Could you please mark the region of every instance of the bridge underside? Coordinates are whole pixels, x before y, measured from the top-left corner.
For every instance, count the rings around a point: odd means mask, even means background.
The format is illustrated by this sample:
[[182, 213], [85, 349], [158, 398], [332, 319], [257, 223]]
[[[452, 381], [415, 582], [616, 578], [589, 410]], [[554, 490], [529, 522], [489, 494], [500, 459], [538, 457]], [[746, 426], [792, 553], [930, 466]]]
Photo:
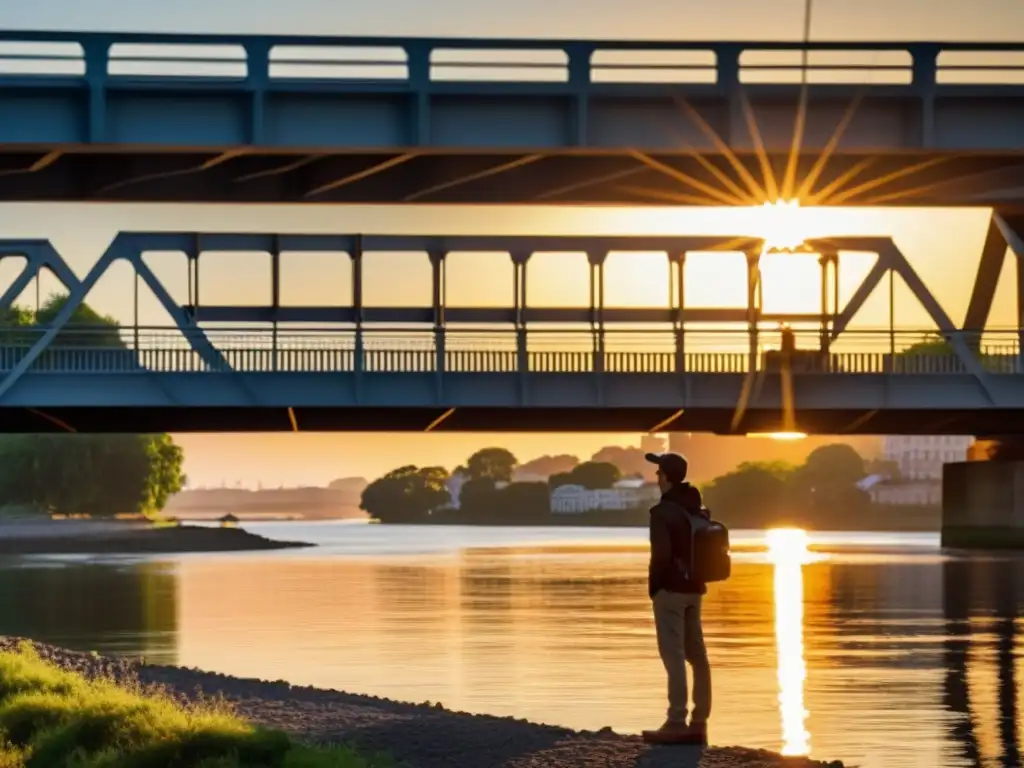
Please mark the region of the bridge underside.
[[[0, 201], [279, 203], [363, 203], [709, 205], [737, 204], [735, 190], [763, 199], [776, 197], [766, 176], [781, 180], [786, 175], [787, 153], [777, 152], [769, 156], [773, 174], [767, 174], [755, 153], [740, 154], [735, 163], [720, 154], [659, 153], [635, 156], [621, 151], [566, 150], [542, 151], [402, 150], [370, 152], [278, 152], [245, 148], [231, 151], [110, 151], [98, 148], [38, 147], [0, 151]], [[874, 206], [994, 206], [1006, 211], [1024, 210], [1024, 154], [1018, 152], [974, 153], [874, 152], [836, 154], [823, 160], [818, 152], [801, 156], [796, 179], [812, 181], [800, 198], [821, 205]]]
[[[749, 409], [738, 429], [732, 430], [733, 408], [696, 408], [680, 412], [664, 408], [632, 408], [470, 407], [466, 408], [422, 407], [187, 407], [169, 407], [75, 407], [39, 409], [11, 407], [0, 408], [0, 433], [66, 432], [70, 430], [82, 433], [217, 432], [526, 432], [631, 433], [657, 431], [730, 434], [777, 433], [783, 421], [782, 409]], [[912, 409], [868, 411], [847, 409], [803, 410], [798, 415], [799, 428], [805, 434], [1024, 434], [1024, 408], [987, 410], [928, 410]]]

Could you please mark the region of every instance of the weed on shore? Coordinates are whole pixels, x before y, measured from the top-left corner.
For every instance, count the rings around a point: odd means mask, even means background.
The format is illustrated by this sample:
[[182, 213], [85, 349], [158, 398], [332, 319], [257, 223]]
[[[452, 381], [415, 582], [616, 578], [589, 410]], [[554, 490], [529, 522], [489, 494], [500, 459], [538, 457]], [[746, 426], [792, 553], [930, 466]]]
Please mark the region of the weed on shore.
[[257, 727], [236, 716], [224, 702], [208, 701], [190, 705], [181, 703], [160, 692], [140, 690], [105, 680], [91, 680], [48, 663], [27, 642], [17, 652], [0, 652], [0, 768], [387, 768], [393, 764], [385, 758], [367, 757], [348, 747], [321, 747], [302, 745], [283, 733]]

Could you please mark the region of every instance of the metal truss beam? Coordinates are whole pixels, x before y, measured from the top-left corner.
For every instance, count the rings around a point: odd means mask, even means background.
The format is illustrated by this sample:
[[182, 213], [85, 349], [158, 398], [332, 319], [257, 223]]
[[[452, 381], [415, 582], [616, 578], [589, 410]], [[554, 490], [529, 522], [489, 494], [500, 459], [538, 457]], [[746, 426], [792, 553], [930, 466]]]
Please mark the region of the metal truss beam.
[[[808, 241], [808, 249], [834, 260], [840, 250], [876, 253], [875, 263], [846, 305], [826, 312], [828, 277], [824, 278], [822, 315], [763, 314], [758, 261], [764, 242], [748, 236], [729, 237], [715, 236], [669, 237], [660, 236], [304, 235], [173, 232], [169, 233], [126, 232], [119, 234], [85, 278], [80, 281], [49, 242], [41, 240], [0, 241], [0, 255], [25, 255], [27, 265], [0, 299], [0, 308], [9, 307], [43, 266], [50, 269], [67, 287], [70, 296], [50, 327], [0, 383], [0, 401], [65, 326], [95, 284], [117, 260], [129, 261], [210, 371], [232, 372], [228, 363], [203, 332], [200, 322], [350, 322], [358, 327], [365, 322], [502, 323], [525, 329], [530, 322], [590, 323], [601, 339], [607, 323], [658, 322], [680, 327], [687, 322], [748, 322], [751, 330], [751, 362], [748, 389], [757, 387], [757, 324], [762, 321], [797, 322], [821, 320], [823, 349], [846, 331], [855, 315], [887, 274], [899, 274], [991, 404], [995, 404], [988, 376], [981, 366], [971, 340], [986, 320], [1000, 265], [1000, 242], [1024, 256], [1021, 220], [996, 214], [987, 234], [977, 283], [964, 327], [957, 328], [890, 237], [835, 237]], [[748, 307], [744, 309], [711, 309], [670, 306], [664, 309], [634, 309], [605, 307], [603, 297], [590, 308], [527, 308], [525, 298], [513, 308], [464, 308], [439, 305], [426, 308], [364, 308], [357, 299], [350, 307], [281, 307], [277, 299], [271, 307], [177, 305], [141, 256], [148, 251], [183, 252], [194, 265], [204, 251], [264, 252], [272, 254], [276, 266], [282, 252], [347, 252], [359, 263], [365, 253], [375, 251], [426, 252], [436, 261], [453, 252], [504, 252], [524, 271], [531, 252], [586, 252], [602, 286], [604, 258], [611, 252], [667, 252], [671, 269], [690, 252], [741, 252], [748, 257]], [[750, 391], [737, 404], [736, 418], [742, 419]], [[1024, 281], [1018, 277], [1022, 305], [1020, 327], [1024, 328]], [[245, 390], [243, 401], [257, 402], [251, 392]]]
[[[0, 241], [0, 256], [23, 255], [28, 259], [22, 271], [0, 299], [0, 309], [8, 308], [42, 267], [49, 268], [68, 289], [68, 298], [49, 326], [16, 365], [0, 382], [0, 401], [30, 368], [66, 325], [102, 276], [119, 260], [129, 261], [138, 277], [143, 280], [172, 319], [191, 347], [212, 371], [231, 371], [230, 366], [221, 354], [210, 342], [201, 328], [174, 300], [142, 258], [146, 250], [181, 251], [187, 254], [194, 249], [196, 240], [177, 235], [156, 234], [143, 236], [130, 233], [118, 234], [84, 279], [79, 279], [48, 240]], [[251, 395], [240, 382], [247, 400], [252, 401]]]
[[73, 291], [80, 283], [77, 276], [47, 239], [14, 241], [0, 241], [0, 258], [15, 256], [23, 256], [26, 260], [24, 267], [8, 288], [0, 297], [0, 310], [5, 310], [11, 307], [17, 298], [40, 273], [46, 267], [69, 291]]
[[[1021, 260], [1024, 256], [1024, 216], [1005, 214], [997, 210], [992, 213], [986, 233], [978, 268], [963, 326], [965, 330], [982, 331], [986, 327], [1008, 249], [1016, 256], [1018, 276], [1021, 271]], [[1018, 292], [1018, 303], [1024, 299]]]
[[962, 329], [958, 328], [929, 290], [901, 251], [890, 237], [849, 236], [818, 239], [808, 241], [808, 246], [813, 250], [824, 252], [848, 251], [873, 253], [877, 254], [876, 261], [843, 309], [838, 314], [831, 333], [832, 340], [836, 339], [846, 328], [884, 277], [891, 272], [899, 275], [929, 316], [936, 328], [948, 342], [967, 371], [971, 373], [988, 399], [995, 405], [988, 376], [968, 342]]

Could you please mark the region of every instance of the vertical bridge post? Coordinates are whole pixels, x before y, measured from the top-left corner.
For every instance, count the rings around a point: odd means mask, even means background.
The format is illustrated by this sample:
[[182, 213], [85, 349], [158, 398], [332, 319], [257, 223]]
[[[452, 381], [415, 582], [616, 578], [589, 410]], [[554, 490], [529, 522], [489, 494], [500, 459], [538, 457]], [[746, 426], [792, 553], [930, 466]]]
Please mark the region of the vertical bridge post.
[[352, 272], [353, 296], [352, 300], [353, 308], [354, 332], [353, 369], [355, 377], [356, 402], [360, 402], [362, 373], [364, 369], [363, 307], [363, 235], [356, 235], [350, 255]]
[[588, 251], [587, 255], [590, 266], [590, 321], [592, 336], [593, 369], [595, 373], [602, 374], [605, 369], [605, 342], [604, 309], [605, 298], [604, 283], [604, 267], [608, 252], [601, 252], [595, 253]]
[[747, 315], [749, 350], [748, 374], [753, 375], [758, 370], [758, 354], [759, 332], [758, 323], [760, 315], [760, 308], [758, 299], [761, 281], [760, 268], [760, 252], [755, 250], [746, 251], [747, 267]]
[[443, 400], [443, 379], [446, 366], [446, 340], [444, 311], [446, 299], [445, 270], [445, 259], [447, 252], [440, 250], [432, 249], [428, 253], [432, 268], [432, 299], [434, 330], [436, 392], [439, 402]]
[[527, 307], [527, 266], [532, 253], [528, 251], [511, 251], [510, 256], [513, 265], [514, 321], [516, 341], [516, 370], [518, 374], [520, 405], [526, 405], [528, 392], [527, 388], [529, 367], [527, 324], [525, 314]]
[[[829, 365], [831, 346], [831, 327], [834, 323], [836, 314], [838, 310], [838, 280], [839, 270], [837, 253], [825, 251], [819, 255], [819, 263], [821, 271], [821, 284], [820, 353], [822, 357], [823, 370], [830, 370]], [[830, 310], [830, 298], [835, 299]], [[831, 268], [831, 283], [832, 291], [830, 291], [830, 266]]]
[[685, 273], [686, 251], [675, 253], [669, 253], [669, 306], [674, 310], [673, 321], [675, 348], [674, 371], [678, 374], [684, 374], [686, 369], [685, 358]]
[[271, 257], [272, 265], [272, 370], [276, 373], [279, 369], [278, 334], [278, 319], [280, 307], [280, 237], [274, 234]]

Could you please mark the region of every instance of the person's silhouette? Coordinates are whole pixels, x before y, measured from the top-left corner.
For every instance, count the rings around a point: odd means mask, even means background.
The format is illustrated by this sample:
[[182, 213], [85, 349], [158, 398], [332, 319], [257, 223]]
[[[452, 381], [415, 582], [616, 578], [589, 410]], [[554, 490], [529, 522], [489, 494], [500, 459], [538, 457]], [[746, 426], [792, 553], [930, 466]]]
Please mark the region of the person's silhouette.
[[[649, 594], [653, 602], [658, 649], [667, 673], [669, 708], [666, 722], [657, 730], [643, 732], [645, 740], [657, 743], [690, 744], [707, 744], [707, 722], [711, 709], [711, 673], [701, 625], [701, 601], [707, 590], [704, 583], [691, 577], [691, 559], [692, 515], [707, 517], [699, 490], [686, 481], [688, 463], [680, 454], [662, 454], [647, 454], [646, 459], [658, 466], [657, 479], [663, 496], [650, 512], [650, 541]], [[688, 722], [687, 663], [693, 668], [693, 712]]]

